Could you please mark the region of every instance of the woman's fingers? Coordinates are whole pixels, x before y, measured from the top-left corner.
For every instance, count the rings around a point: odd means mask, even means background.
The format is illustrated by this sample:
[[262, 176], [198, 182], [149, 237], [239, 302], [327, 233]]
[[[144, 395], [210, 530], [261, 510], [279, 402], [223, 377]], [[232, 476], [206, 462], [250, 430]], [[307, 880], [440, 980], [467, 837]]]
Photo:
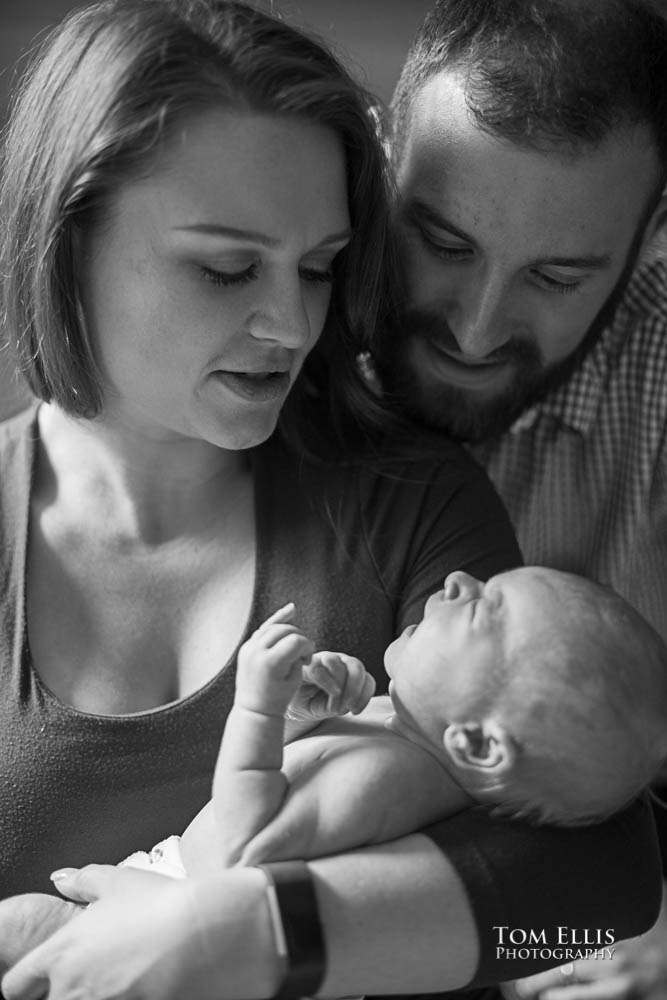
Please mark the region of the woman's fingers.
[[[107, 1000], [133, 997], [145, 1000], [164, 1000], [188, 995], [187, 984], [192, 984], [207, 954], [197, 935], [197, 896], [188, 880], [177, 880], [134, 869], [92, 865], [80, 870], [68, 870], [59, 881], [61, 888], [77, 898], [92, 900], [91, 905], [82, 908], [76, 919], [69, 921], [17, 963], [4, 977], [1, 988], [8, 1000], [96, 1000]], [[198, 996], [214, 998], [220, 994], [209, 989]], [[164, 970], [164, 977], [155, 971]]]
[[49, 977], [43, 970], [40, 960], [44, 945], [34, 950], [21, 960], [3, 977], [1, 985], [3, 997], [7, 1000], [41, 1000], [49, 994]]
[[35, 893], [30, 893], [7, 898], [0, 902], [0, 975], [49, 937], [62, 926], [81, 913], [83, 908], [74, 903], [51, 895]]
[[96, 900], [101, 895], [112, 888], [116, 877], [119, 871], [115, 866], [99, 865], [89, 865], [81, 869], [71, 868], [60, 869], [50, 874], [54, 885], [62, 895], [77, 902], [86, 903]]
[[155, 887], [157, 878], [160, 882], [171, 881], [164, 876], [148, 871], [125, 867], [92, 864], [79, 869], [71, 868], [61, 869], [51, 875], [55, 886], [61, 894], [72, 900], [82, 903], [89, 903], [115, 893], [125, 893], [129, 899], [130, 894]]

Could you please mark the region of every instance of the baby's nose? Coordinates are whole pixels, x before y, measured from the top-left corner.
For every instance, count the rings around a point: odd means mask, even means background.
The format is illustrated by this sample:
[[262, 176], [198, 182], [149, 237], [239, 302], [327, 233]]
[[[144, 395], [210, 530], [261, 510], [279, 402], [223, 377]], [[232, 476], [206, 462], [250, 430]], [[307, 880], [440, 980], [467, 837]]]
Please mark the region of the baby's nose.
[[444, 583], [444, 590], [446, 599], [451, 600], [455, 600], [461, 597], [469, 599], [477, 595], [481, 584], [476, 578], [462, 570], [458, 570], [449, 574]]

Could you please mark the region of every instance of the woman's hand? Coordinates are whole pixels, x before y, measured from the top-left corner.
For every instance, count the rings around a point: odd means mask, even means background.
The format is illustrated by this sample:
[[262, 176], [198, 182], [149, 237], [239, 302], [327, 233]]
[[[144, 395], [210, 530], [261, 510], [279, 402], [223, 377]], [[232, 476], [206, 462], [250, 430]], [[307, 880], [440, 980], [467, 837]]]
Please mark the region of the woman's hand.
[[[248, 934], [249, 920], [253, 929], [267, 908], [258, 904], [264, 893], [265, 877], [255, 869], [226, 873], [224, 886], [216, 879], [196, 883], [188, 879], [176, 880], [127, 868], [91, 865], [79, 871], [73, 870], [57, 883], [60, 890], [79, 901], [92, 903], [15, 965], [4, 977], [1, 988], [7, 1000], [37, 1000], [48, 995], [49, 1000], [178, 1000], [191, 995], [199, 1000], [220, 1000], [224, 997], [270, 996], [277, 990], [277, 968], [266, 968], [259, 955], [245, 954], [257, 944], [257, 937]], [[227, 975], [227, 962], [232, 956], [243, 959], [235, 964], [248, 969], [258, 987], [254, 992], [232, 972]], [[261, 951], [273, 956], [270, 924], [267, 913], [260, 935]]]
[[82, 912], [82, 908], [76, 904], [47, 894], [33, 893], [6, 898], [0, 902], [0, 975], [76, 916]]
[[580, 960], [503, 986], [502, 990], [507, 998], [522, 1000], [667, 1000], [667, 883], [663, 888], [662, 908], [656, 925], [644, 935], [623, 941], [609, 947], [614, 949], [612, 957]]

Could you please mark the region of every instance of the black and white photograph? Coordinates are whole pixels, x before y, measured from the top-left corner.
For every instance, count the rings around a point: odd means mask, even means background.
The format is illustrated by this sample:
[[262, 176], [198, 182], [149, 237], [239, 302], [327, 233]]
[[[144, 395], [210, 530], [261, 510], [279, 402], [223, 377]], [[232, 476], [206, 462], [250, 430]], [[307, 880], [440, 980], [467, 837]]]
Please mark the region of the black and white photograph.
[[0, 1000], [384, 1000], [667, 1000], [667, 0], [3, 0], [0, 12]]

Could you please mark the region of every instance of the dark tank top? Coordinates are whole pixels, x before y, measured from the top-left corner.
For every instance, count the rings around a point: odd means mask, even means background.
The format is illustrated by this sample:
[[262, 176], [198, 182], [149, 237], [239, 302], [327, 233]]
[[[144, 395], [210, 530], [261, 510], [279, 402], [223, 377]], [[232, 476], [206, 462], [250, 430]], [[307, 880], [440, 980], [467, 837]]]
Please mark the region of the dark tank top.
[[[89, 716], [59, 701], [42, 682], [31, 664], [25, 616], [25, 580], [31, 482], [38, 436], [35, 408], [0, 426], [0, 898], [24, 891], [53, 891], [47, 875], [57, 867], [116, 862], [136, 850], [147, 850], [166, 835], [180, 833], [209, 798], [216, 755], [233, 696], [236, 653], [207, 685], [180, 702], [126, 716]], [[486, 478], [459, 447], [445, 444], [442, 464], [411, 463], [386, 475], [358, 468], [337, 468], [294, 460], [275, 439], [253, 451], [257, 534], [256, 581], [244, 638], [274, 610], [291, 599], [298, 605], [300, 624], [318, 648], [339, 649], [361, 657], [384, 691], [383, 651], [401, 628], [419, 618], [425, 598], [440, 586], [447, 571], [462, 568], [484, 578], [521, 561], [508, 520]]]

